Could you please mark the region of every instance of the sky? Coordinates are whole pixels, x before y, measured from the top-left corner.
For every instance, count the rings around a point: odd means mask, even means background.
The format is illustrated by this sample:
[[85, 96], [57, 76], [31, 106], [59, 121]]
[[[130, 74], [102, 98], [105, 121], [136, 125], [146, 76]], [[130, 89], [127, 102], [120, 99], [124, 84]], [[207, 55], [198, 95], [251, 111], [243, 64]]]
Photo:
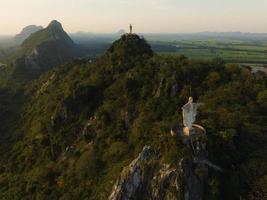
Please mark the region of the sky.
[[61, 22], [65, 30], [70, 33], [74, 33], [80, 31], [102, 33], [107, 33], [116, 32], [121, 29], [128, 30], [129, 23], [133, 24], [134, 31], [140, 33], [186, 33], [207, 31], [228, 32], [233, 32], [237, 31], [244, 32], [267, 32], [267, 0], [0, 0], [0, 35], [16, 34], [20, 32], [23, 27], [32, 24], [46, 26], [51, 20], [55, 19]]

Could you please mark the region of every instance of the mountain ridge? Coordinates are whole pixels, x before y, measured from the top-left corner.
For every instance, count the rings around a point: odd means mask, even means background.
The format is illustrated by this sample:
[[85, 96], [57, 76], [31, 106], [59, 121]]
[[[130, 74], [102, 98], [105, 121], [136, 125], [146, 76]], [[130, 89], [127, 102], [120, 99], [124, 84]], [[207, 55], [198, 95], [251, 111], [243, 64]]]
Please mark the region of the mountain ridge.
[[24, 27], [20, 33], [16, 35], [14, 39], [16, 43], [20, 45], [22, 42], [32, 34], [38, 31], [43, 29], [43, 27], [41, 26], [31, 25], [27, 25], [29, 26]]

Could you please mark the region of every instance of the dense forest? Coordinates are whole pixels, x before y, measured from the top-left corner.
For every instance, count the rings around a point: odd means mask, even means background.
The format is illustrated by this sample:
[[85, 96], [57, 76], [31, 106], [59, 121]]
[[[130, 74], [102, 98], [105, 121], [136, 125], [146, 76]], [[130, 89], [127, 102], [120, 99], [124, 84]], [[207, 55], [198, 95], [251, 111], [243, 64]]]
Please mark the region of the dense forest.
[[[13, 77], [3, 83], [0, 90], [0, 199], [51, 199], [71, 200], [76, 199], [107, 199], [117, 178], [120, 174], [123, 167], [127, 165], [135, 158], [145, 145], [150, 145], [157, 154], [157, 163], [167, 163], [179, 169], [179, 160], [189, 155], [180, 138], [169, 137], [171, 128], [177, 124], [182, 124], [181, 108], [187, 101], [189, 96], [193, 96], [196, 101], [202, 103], [199, 109], [197, 123], [205, 127], [207, 131], [206, 139], [209, 160], [222, 168], [223, 172], [210, 171], [205, 187], [205, 199], [211, 200], [236, 199], [262, 200], [267, 198], [267, 128], [266, 124], [267, 94], [267, 75], [262, 72], [253, 73], [249, 67], [241, 67], [231, 64], [226, 64], [220, 58], [209, 61], [193, 61], [184, 56], [162, 56], [155, 54], [145, 40], [134, 34], [126, 34], [112, 44], [105, 54], [92, 63], [84, 59], [78, 59], [52, 69], [34, 80], [17, 80]], [[177, 200], [182, 195], [177, 195]]]

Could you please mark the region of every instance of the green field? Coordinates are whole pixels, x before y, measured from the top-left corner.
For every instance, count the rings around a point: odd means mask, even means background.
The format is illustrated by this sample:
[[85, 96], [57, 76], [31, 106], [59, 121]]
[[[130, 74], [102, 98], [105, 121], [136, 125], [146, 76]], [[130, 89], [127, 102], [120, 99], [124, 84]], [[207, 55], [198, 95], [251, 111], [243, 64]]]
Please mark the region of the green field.
[[221, 58], [228, 62], [245, 63], [258, 63], [267, 64], [267, 41], [234, 40], [230, 40], [226, 39], [221, 40], [187, 40], [171, 42], [159, 42], [163, 47], [156, 49], [160, 54], [169, 54], [173, 55], [182, 54], [190, 58], [195, 59], [201, 59], [210, 60], [216, 58]]

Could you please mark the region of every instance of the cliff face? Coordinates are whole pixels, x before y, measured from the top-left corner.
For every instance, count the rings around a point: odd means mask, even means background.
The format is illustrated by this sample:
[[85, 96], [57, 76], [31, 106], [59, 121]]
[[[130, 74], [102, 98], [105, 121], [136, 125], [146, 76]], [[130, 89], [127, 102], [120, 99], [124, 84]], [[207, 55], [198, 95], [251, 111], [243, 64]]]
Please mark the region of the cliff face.
[[178, 171], [169, 164], [160, 164], [159, 160], [157, 160], [155, 154], [150, 146], [145, 146], [142, 151], [137, 158], [132, 161], [130, 165], [124, 168], [120, 177], [114, 186], [110, 196], [109, 195], [109, 200], [122, 200], [143, 199], [166, 200], [176, 200], [180, 193], [180, 189], [178, 181]]
[[122, 200], [141, 199], [164, 200], [175, 200], [179, 199], [190, 200], [200, 200], [204, 199], [205, 188], [208, 175], [209, 166], [218, 171], [222, 170], [208, 161], [206, 156], [208, 156], [205, 143], [198, 140], [199, 139], [184, 138], [184, 144], [187, 148], [188, 152], [190, 152], [190, 157], [185, 157], [180, 160], [179, 168], [170, 164], [162, 163], [159, 158], [155, 156], [151, 147], [145, 146], [137, 158], [128, 166], [124, 168], [121, 175], [114, 186], [110, 196], [108, 200]]
[[184, 144], [190, 149], [191, 154], [191, 158], [182, 158], [180, 162], [181, 177], [183, 186], [183, 192], [184, 200], [200, 200], [204, 199], [204, 195], [205, 187], [208, 176], [208, 171], [209, 169], [205, 162], [207, 159], [208, 154], [206, 148], [206, 144], [195, 138], [188, 138], [184, 140]]

